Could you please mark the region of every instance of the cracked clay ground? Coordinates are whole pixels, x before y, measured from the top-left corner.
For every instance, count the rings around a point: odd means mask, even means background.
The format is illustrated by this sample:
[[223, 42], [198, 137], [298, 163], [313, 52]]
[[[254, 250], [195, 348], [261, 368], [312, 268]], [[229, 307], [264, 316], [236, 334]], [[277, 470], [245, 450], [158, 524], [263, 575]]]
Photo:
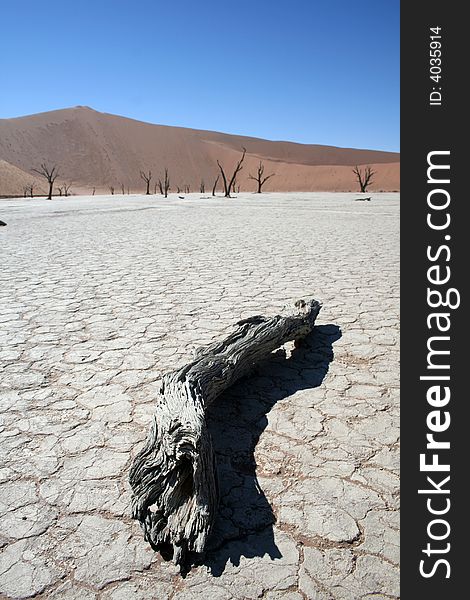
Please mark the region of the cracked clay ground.
[[[373, 194], [372, 202], [354, 202], [355, 194], [243, 194], [234, 200], [204, 199], [197, 193], [186, 199], [136, 196], [0, 201], [0, 219], [8, 224], [0, 229], [1, 275], [0, 298], [1, 423], [0, 432], [0, 598], [102, 600], [224, 600], [381, 599], [398, 597], [398, 451], [399, 194]], [[298, 348], [285, 347], [225, 394], [211, 408], [209, 423], [217, 452], [222, 498], [217, 522], [205, 560], [183, 579], [173, 564], [163, 561], [145, 542], [138, 524], [129, 518], [128, 468], [146, 433], [160, 376], [191, 359], [193, 349], [227, 333], [235, 320], [256, 314], [272, 315], [300, 297], [315, 297], [323, 303], [314, 334]]]

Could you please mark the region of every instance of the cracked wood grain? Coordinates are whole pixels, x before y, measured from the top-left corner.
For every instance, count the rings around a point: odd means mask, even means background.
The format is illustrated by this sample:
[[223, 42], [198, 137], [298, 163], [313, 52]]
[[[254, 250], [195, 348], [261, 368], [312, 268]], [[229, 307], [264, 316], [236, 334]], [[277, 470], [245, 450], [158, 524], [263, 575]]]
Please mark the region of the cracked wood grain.
[[295, 302], [295, 310], [270, 318], [255, 316], [239, 321], [234, 332], [224, 339], [198, 351], [196, 359], [189, 364], [164, 376], [156, 403], [156, 410], [145, 446], [136, 457], [132, 465], [129, 478], [132, 489], [132, 516], [142, 524], [146, 539], [154, 549], [173, 556], [174, 563], [183, 565], [188, 552], [202, 553], [214, 522], [218, 500], [218, 491], [215, 458], [205, 419], [206, 408], [226, 389], [251, 370], [254, 365], [287, 342], [300, 339], [311, 333], [321, 306], [317, 300]]

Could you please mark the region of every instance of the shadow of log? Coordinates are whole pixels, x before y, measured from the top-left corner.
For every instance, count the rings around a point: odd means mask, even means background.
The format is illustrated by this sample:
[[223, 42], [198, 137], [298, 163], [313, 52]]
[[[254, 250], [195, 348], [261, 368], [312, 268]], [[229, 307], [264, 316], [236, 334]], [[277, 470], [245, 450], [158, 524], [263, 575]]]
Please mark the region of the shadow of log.
[[341, 330], [335, 325], [321, 325], [316, 327], [289, 356], [281, 349], [257, 366], [252, 376], [245, 377], [220, 396], [208, 410], [206, 417], [217, 459], [220, 493], [220, 504], [214, 528], [208, 541], [206, 553], [203, 562], [214, 576], [221, 576], [228, 561], [238, 567], [241, 557], [251, 558], [268, 554], [271, 559], [281, 558], [281, 554], [274, 541], [273, 524], [275, 520], [272, 508], [258, 483], [254, 451], [261, 434], [268, 425], [267, 415], [276, 403], [299, 390], [319, 387], [326, 375], [334, 355], [332, 344], [341, 337]]

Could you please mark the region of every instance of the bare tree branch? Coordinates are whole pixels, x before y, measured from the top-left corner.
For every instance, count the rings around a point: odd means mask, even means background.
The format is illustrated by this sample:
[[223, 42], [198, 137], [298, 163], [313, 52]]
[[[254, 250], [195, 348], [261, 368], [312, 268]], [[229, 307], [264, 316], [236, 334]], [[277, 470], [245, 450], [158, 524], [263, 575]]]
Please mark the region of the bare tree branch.
[[227, 185], [227, 179], [224, 171], [222, 166], [219, 161], [220, 160], [217, 160], [217, 164], [221, 172], [223, 181], [225, 197], [229, 197], [229, 191]]
[[50, 166], [45, 162], [40, 165], [38, 169], [34, 168], [31, 170], [37, 173], [41, 176], [45, 178], [49, 185], [48, 199], [52, 199], [53, 185], [59, 174], [58, 168], [56, 165]]
[[217, 163], [221, 172], [223, 180], [225, 197], [231, 197], [230, 194], [235, 182], [237, 174], [243, 169], [242, 164], [244, 160], [246, 152], [246, 148], [242, 148], [243, 152], [242, 155], [235, 168], [229, 182], [227, 184], [227, 178], [223, 168], [218, 159]]
[[235, 330], [225, 338], [199, 350], [194, 361], [173, 372], [163, 375], [156, 403], [156, 411], [144, 446], [134, 458], [128, 478], [132, 489], [132, 517], [140, 521], [145, 533], [145, 539], [156, 549], [186, 570], [191, 559], [191, 553], [202, 553], [212, 529], [217, 512], [219, 496], [216, 459], [207, 419], [208, 408], [228, 388], [279, 347], [292, 340], [298, 342], [312, 332], [321, 306], [317, 300], [297, 300], [295, 307], [271, 318], [257, 315], [237, 322]]
[[213, 186], [212, 191], [212, 196], [215, 196], [216, 189], [218, 181], [219, 181], [220, 175], [221, 174], [218, 174]]
[[170, 189], [170, 181], [168, 173], [168, 170], [165, 166], [164, 172], [163, 189], [164, 197], [166, 198], [168, 197], [168, 193]]
[[275, 175], [274, 173], [270, 174], [271, 175], [264, 176], [264, 166], [262, 162], [260, 160], [257, 170], [257, 175], [255, 176], [249, 174], [249, 179], [251, 179], [257, 182], [258, 186], [257, 193], [261, 193], [262, 189], [262, 187], [267, 180]]
[[373, 181], [373, 177], [376, 173], [369, 165], [365, 166], [364, 170], [360, 168], [356, 165], [353, 172], [356, 176], [358, 182], [360, 186], [360, 192], [366, 192], [368, 187]]
[[140, 176], [146, 183], [146, 195], [149, 195], [150, 193], [150, 182], [152, 178], [152, 174], [150, 170], [149, 169], [148, 173], [144, 172], [145, 171], [140, 171]]
[[64, 183], [62, 187], [64, 194], [67, 197], [69, 194], [72, 184], [71, 182], [69, 183]]

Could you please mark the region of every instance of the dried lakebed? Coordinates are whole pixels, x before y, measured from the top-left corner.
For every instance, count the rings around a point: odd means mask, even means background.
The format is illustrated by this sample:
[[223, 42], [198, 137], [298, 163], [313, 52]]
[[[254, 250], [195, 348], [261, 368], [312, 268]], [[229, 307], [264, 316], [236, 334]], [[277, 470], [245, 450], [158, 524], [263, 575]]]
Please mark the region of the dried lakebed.
[[[354, 202], [357, 194], [290, 194], [242, 194], [234, 199], [201, 199], [199, 193], [185, 197], [125, 196], [0, 201], [2, 272], [0, 291], [1, 426], [0, 431], [0, 596], [7, 598], [58, 598], [88, 600], [192, 599], [343, 600], [399, 597], [398, 547], [399, 421], [398, 397], [399, 257], [399, 194], [373, 194], [370, 202]], [[188, 362], [195, 348], [225, 336], [237, 320], [257, 314], [274, 315], [286, 304], [303, 297], [315, 297], [323, 303], [314, 333], [302, 347], [278, 353], [220, 397], [208, 418], [217, 455], [222, 499], [206, 560], [182, 579], [178, 569], [150, 550], [137, 523], [130, 519], [129, 466], [145, 437], [161, 375]]]

